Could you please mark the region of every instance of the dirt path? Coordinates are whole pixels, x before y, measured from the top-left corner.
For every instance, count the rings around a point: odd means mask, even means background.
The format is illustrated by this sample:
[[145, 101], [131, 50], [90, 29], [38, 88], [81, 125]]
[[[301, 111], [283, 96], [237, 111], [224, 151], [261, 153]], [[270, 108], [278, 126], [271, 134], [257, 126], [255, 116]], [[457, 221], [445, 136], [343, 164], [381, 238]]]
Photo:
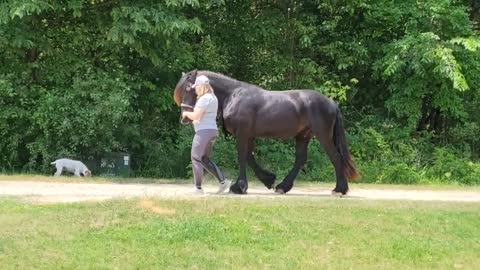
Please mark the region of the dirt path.
[[[192, 185], [172, 184], [120, 184], [108, 183], [104, 184], [98, 183], [69, 183], [25, 181], [0, 181], [0, 196], [19, 196], [35, 202], [46, 203], [73, 202], [95, 200], [103, 200], [122, 197], [143, 197], [184, 198], [193, 198], [199, 196], [192, 194]], [[353, 188], [346, 198], [355, 199], [378, 200], [406, 200], [429, 201], [474, 202], [480, 202], [480, 191], [417, 190], [371, 189], [361, 189]], [[331, 197], [329, 189], [318, 187], [295, 187], [291, 192], [286, 195], [275, 195], [272, 190], [268, 190], [263, 187], [256, 186], [249, 188], [249, 194], [245, 196], [241, 195], [225, 194], [224, 197], [235, 197], [247, 199], [257, 197], [269, 199], [308, 198], [315, 199]], [[206, 185], [205, 189], [207, 193], [205, 196], [215, 196], [216, 186], [210, 185]]]

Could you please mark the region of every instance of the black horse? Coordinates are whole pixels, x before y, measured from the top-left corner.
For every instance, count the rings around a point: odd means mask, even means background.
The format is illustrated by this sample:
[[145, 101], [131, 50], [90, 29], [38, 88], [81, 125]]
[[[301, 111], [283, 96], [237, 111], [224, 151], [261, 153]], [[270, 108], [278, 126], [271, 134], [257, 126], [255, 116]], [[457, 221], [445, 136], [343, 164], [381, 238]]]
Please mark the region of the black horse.
[[[195, 91], [192, 87], [197, 75], [206, 75], [209, 79], [219, 102], [219, 117], [222, 121], [223, 129], [236, 139], [239, 167], [239, 176], [235, 183], [231, 186], [230, 191], [237, 194], [246, 194], [248, 187], [246, 168], [247, 164], [252, 168], [259, 179], [269, 189], [273, 188], [276, 176], [258, 165], [254, 156], [254, 144], [255, 138], [296, 138], [296, 156], [294, 166], [282, 182], [275, 187], [275, 193], [285, 193], [291, 190], [294, 180], [307, 159], [307, 148], [311, 138], [316, 137], [326, 151], [335, 169], [336, 177], [336, 186], [331, 193], [347, 194], [348, 188], [348, 180], [356, 179], [359, 175], [353, 163], [347, 147], [343, 125], [342, 115], [337, 104], [330, 99], [312, 90], [267, 91], [257, 86], [236, 80], [220, 74], [208, 71], [193, 71], [182, 75], [177, 84], [174, 93], [174, 100], [182, 109], [191, 111], [195, 104], [197, 99]], [[189, 119], [181, 119], [182, 123], [188, 123]]]

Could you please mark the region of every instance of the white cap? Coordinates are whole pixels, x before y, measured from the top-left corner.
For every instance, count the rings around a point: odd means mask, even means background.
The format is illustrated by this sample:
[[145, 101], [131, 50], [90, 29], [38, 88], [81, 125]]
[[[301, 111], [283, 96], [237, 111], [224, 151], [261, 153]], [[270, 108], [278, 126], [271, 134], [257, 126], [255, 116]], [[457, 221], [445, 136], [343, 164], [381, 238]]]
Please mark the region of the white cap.
[[209, 84], [209, 80], [208, 77], [207, 77], [203, 75], [199, 75], [201, 76], [197, 76], [195, 82], [192, 86], [192, 88], [194, 88], [199, 85], [205, 84]]

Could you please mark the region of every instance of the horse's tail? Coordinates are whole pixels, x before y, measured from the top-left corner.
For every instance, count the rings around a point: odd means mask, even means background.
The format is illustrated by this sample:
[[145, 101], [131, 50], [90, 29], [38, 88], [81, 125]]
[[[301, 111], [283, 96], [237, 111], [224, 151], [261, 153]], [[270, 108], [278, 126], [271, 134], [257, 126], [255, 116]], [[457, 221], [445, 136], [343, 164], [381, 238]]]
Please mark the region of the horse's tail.
[[340, 156], [341, 156], [342, 168], [344, 175], [348, 180], [354, 180], [360, 177], [359, 173], [355, 167], [350, 154], [348, 148], [345, 136], [345, 133], [343, 125], [343, 117], [338, 107], [337, 110], [336, 119], [334, 129], [334, 143]]

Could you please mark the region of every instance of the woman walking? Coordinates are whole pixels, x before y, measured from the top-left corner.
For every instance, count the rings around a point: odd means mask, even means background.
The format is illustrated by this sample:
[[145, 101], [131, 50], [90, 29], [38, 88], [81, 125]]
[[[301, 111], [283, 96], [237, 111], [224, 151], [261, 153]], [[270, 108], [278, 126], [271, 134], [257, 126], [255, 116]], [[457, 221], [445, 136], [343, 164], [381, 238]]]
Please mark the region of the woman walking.
[[195, 135], [193, 139], [191, 153], [192, 166], [195, 188], [195, 193], [204, 194], [202, 187], [203, 173], [205, 169], [216, 177], [220, 184], [219, 188], [217, 193], [221, 193], [230, 187], [231, 181], [225, 179], [223, 174], [216, 164], [208, 158], [215, 141], [218, 136], [218, 130], [216, 120], [218, 105], [218, 101], [210, 84], [208, 77], [203, 75], [196, 77], [193, 87], [197, 96], [197, 100], [193, 112], [183, 112], [182, 117], [192, 119], [195, 131]]

